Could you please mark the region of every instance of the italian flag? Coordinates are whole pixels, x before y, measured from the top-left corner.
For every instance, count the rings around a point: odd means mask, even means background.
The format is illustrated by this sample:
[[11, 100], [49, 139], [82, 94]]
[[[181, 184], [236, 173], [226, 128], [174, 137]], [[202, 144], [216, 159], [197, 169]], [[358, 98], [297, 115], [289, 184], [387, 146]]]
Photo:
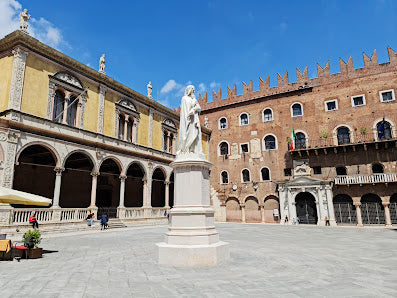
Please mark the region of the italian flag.
[[294, 150], [295, 146], [295, 141], [296, 137], [294, 129], [292, 128], [291, 140], [290, 145], [290, 150]]

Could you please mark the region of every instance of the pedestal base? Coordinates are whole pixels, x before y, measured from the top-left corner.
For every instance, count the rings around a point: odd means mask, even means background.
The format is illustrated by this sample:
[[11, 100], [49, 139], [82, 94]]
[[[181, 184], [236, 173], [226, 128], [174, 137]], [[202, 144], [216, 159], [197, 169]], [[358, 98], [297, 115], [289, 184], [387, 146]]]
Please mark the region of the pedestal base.
[[167, 265], [182, 266], [206, 266], [215, 265], [220, 263], [228, 259], [230, 257], [228, 243], [220, 241], [214, 244], [204, 245], [171, 245], [164, 242], [156, 244], [158, 252], [158, 260], [159, 264]]

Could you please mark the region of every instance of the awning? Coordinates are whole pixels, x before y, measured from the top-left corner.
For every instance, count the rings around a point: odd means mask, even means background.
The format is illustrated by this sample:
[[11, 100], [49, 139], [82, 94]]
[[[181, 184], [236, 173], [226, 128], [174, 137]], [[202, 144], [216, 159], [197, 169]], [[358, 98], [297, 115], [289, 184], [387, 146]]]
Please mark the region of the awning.
[[16, 190], [3, 187], [0, 187], [0, 203], [17, 204], [25, 205], [46, 206], [50, 205], [52, 202], [52, 200], [44, 197]]

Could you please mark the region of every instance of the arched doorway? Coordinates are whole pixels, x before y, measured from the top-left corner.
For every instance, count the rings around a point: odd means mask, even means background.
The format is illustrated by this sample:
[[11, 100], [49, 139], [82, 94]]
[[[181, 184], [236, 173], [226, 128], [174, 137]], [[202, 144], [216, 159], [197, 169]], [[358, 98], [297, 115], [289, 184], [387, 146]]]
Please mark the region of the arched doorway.
[[235, 198], [229, 198], [226, 202], [226, 221], [229, 222], [241, 222], [241, 210], [239, 201]]
[[[40, 145], [31, 145], [23, 150], [20, 154], [15, 167], [14, 174], [13, 187], [14, 189], [46, 197], [52, 199], [54, 194], [55, 176], [54, 170], [56, 163], [53, 153], [46, 148]], [[16, 207], [29, 207], [25, 205], [19, 206], [13, 206]]]
[[[267, 223], [276, 223], [280, 222], [279, 202], [278, 198], [274, 196], [270, 196], [266, 198], [265, 197], [264, 206], [264, 221]], [[274, 216], [275, 214], [274, 210], [277, 209], [279, 214], [278, 216]]]
[[117, 208], [119, 204], [120, 194], [120, 171], [119, 167], [115, 161], [111, 159], [106, 159], [101, 165], [99, 170], [100, 176], [99, 174], [97, 182], [96, 205], [98, 208], [98, 218], [103, 214], [107, 214], [109, 218], [115, 218], [117, 215]]
[[257, 222], [261, 222], [261, 218], [260, 209], [258, 201], [255, 197], [251, 196], [247, 198], [245, 202], [245, 212], [246, 222], [257, 223]]
[[361, 199], [361, 208], [362, 218], [363, 224], [372, 225], [380, 225], [385, 224], [385, 217], [384, 208], [381, 199], [378, 195], [370, 193], [369, 194], [365, 194]]
[[144, 183], [143, 180], [145, 176], [145, 173], [142, 166], [137, 163], [132, 163], [128, 168], [126, 175], [127, 177], [125, 183], [125, 201], [124, 203], [126, 207], [143, 207], [143, 187]]
[[352, 224], [356, 225], [357, 223], [357, 218], [356, 209], [353, 203], [353, 201], [351, 197], [345, 194], [339, 194], [334, 197], [333, 202], [335, 217], [337, 224], [346, 225]]
[[92, 161], [85, 153], [79, 152], [75, 152], [68, 157], [64, 165], [65, 170], [62, 175], [62, 179], [60, 197], [60, 206], [63, 208], [85, 208], [90, 205], [91, 195], [92, 176], [91, 175], [94, 166]]
[[316, 204], [314, 196], [311, 193], [307, 192], [302, 192], [297, 195], [295, 199], [296, 205], [297, 220], [301, 224], [317, 224], [318, 219], [317, 212]]
[[393, 224], [397, 224], [397, 193], [396, 193], [392, 195], [390, 199], [390, 211], [391, 223]]
[[165, 175], [163, 171], [161, 169], [157, 168], [153, 173], [152, 178], [152, 185], [151, 202], [151, 206], [154, 207], [164, 207], [165, 205]]
[[174, 205], [174, 173], [172, 173], [170, 177], [169, 192], [169, 205], [171, 209]]

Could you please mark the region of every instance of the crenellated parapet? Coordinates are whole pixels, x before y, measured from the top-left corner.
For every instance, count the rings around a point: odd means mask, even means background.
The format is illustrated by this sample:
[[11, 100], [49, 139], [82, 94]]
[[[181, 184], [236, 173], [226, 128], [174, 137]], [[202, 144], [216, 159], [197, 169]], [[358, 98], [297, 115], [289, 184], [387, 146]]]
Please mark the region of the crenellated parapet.
[[252, 79], [248, 84], [242, 81], [242, 94], [237, 94], [237, 88], [235, 84], [232, 89], [227, 85], [226, 98], [222, 98], [222, 90], [212, 91], [212, 102], [208, 102], [207, 91], [203, 95], [199, 94], [199, 103], [202, 110], [210, 109], [226, 105], [278, 94], [280, 94], [309, 87], [314, 87], [332, 83], [336, 83], [348, 79], [353, 79], [384, 72], [397, 70], [397, 53], [389, 47], [387, 48], [389, 61], [381, 64], [379, 64], [376, 50], [375, 49], [370, 57], [364, 52], [363, 55], [364, 67], [355, 69], [353, 63], [353, 59], [351, 55], [346, 62], [341, 58], [339, 58], [340, 73], [331, 74], [330, 65], [328, 60], [324, 67], [317, 63], [317, 78], [309, 78], [308, 65], [304, 69], [302, 73], [300, 69], [296, 68], [296, 72], [297, 82], [289, 82], [288, 70], [283, 75], [277, 74], [277, 86], [270, 87], [270, 78], [268, 75], [265, 80], [259, 77], [259, 90], [254, 91]]

